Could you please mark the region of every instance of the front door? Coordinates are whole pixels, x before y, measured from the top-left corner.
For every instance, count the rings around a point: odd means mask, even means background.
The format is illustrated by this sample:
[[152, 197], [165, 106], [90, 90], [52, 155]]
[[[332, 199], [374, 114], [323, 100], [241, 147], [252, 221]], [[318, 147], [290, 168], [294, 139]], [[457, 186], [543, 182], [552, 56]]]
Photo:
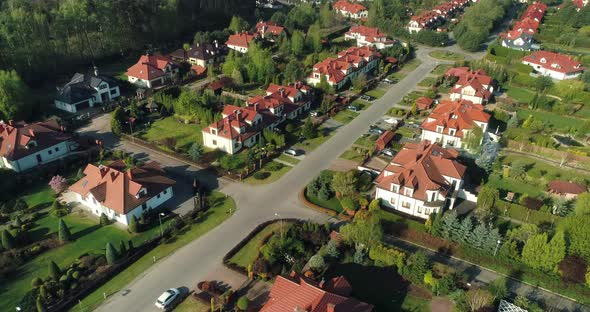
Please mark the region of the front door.
[[42, 158], [40, 154], [37, 154], [36, 157], [38, 163], [40, 164], [42, 162]]

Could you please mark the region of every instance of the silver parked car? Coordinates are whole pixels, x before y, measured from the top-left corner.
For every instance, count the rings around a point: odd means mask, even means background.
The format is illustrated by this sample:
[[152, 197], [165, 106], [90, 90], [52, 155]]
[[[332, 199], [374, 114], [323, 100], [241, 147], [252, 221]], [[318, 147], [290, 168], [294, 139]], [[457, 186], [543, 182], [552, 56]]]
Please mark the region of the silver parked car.
[[167, 290], [159, 296], [155, 303], [156, 307], [161, 308], [159, 309], [167, 310], [172, 307], [172, 305], [176, 299], [180, 296], [180, 290], [176, 288], [172, 288]]

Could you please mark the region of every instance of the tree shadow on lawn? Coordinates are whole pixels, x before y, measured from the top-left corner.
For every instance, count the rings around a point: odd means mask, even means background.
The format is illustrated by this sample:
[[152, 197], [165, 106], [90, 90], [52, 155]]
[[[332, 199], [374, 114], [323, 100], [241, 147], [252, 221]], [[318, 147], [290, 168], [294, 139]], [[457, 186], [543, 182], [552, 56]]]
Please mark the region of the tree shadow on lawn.
[[331, 267], [326, 274], [326, 277], [331, 278], [342, 275], [347, 279], [352, 286], [353, 291], [352, 296], [362, 301], [374, 304], [376, 312], [387, 311], [401, 311], [403, 302], [409, 290], [410, 283], [406, 281], [394, 270], [396, 269], [372, 266], [365, 266], [353, 263], [347, 263], [345, 264], [336, 264]]
[[90, 234], [99, 229], [102, 227], [100, 224], [96, 224], [91, 226], [90, 226], [74, 233], [72, 235], [72, 240], [76, 240], [89, 234]]

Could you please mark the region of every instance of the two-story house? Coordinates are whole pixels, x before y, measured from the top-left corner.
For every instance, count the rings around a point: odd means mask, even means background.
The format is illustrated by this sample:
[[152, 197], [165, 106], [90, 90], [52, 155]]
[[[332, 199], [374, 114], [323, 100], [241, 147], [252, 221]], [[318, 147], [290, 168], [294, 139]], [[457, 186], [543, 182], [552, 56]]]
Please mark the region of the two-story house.
[[463, 178], [467, 167], [458, 162], [458, 152], [453, 149], [445, 149], [438, 143], [433, 143], [429, 141], [423, 141], [419, 143], [406, 143], [400, 152], [393, 158], [391, 162], [377, 178], [376, 196], [385, 207], [410, 215], [426, 219], [432, 212], [439, 212], [444, 208], [453, 209], [458, 192], [463, 188]]
[[10, 121], [7, 123], [0, 121], [0, 168], [6, 168], [18, 172], [22, 172], [59, 159], [68, 155], [73, 151], [77, 149], [78, 145], [64, 130], [54, 119], [49, 121], [30, 124], [23, 122], [16, 122]]
[[127, 73], [128, 81], [136, 86], [144, 88], [157, 88], [165, 85], [174, 78], [174, 76], [178, 74], [178, 68], [169, 57], [158, 54], [147, 54], [141, 56], [137, 63], [127, 69]]
[[518, 20], [509, 32], [503, 33], [500, 34], [501, 42], [502, 46], [517, 50], [524, 51], [539, 50], [539, 45], [534, 43], [533, 36], [537, 31], [547, 7], [545, 4], [536, 2], [527, 7], [520, 20]]
[[216, 39], [212, 44], [207, 43], [203, 44], [198, 43], [191, 45], [188, 50], [183, 49], [183, 48], [176, 50], [169, 55], [172, 60], [178, 62], [186, 62], [192, 65], [200, 66], [205, 68], [209, 65], [222, 62], [227, 52], [227, 46], [218, 43]]
[[366, 7], [358, 3], [352, 3], [345, 0], [340, 0], [333, 4], [333, 9], [339, 14], [346, 17], [353, 19], [364, 19], [368, 17], [368, 11]]
[[461, 99], [470, 101], [476, 104], [484, 104], [489, 102], [492, 98], [494, 89], [493, 82], [493, 78], [487, 75], [487, 73], [481, 69], [474, 71], [471, 70], [467, 67], [450, 68], [445, 74], [446, 78], [452, 76], [459, 78], [450, 92], [450, 96], [451, 100], [461, 100]]
[[278, 85], [270, 83], [266, 91], [266, 95], [256, 96], [250, 99], [246, 102], [249, 107], [259, 109], [257, 110], [267, 107], [272, 107], [278, 105], [282, 105], [282, 115], [280, 121], [281, 122], [287, 119], [292, 120], [302, 115], [310, 109], [312, 100], [311, 88], [300, 82], [295, 83], [287, 86]]
[[159, 207], [173, 196], [173, 188], [175, 181], [167, 177], [159, 164], [153, 161], [139, 167], [128, 169], [123, 161], [116, 161], [107, 166], [103, 165], [96, 166], [89, 163], [83, 172], [85, 176], [71, 186], [69, 190], [76, 194], [76, 200], [94, 214], [98, 216], [104, 213], [109, 218], [125, 225], [129, 225], [133, 217], [140, 218], [143, 213]]
[[264, 22], [265, 21], [261, 21], [257, 23], [255, 27], [258, 34], [262, 39], [267, 39], [272, 42], [274, 42], [275, 38], [279, 37], [280, 36], [284, 33], [284, 27], [281, 26], [275, 23], [270, 21]]
[[430, 10], [423, 11], [419, 14], [412, 16], [407, 26], [408, 33], [416, 33], [425, 29], [432, 29], [447, 20], [461, 12], [470, 2], [469, 0], [454, 0], [440, 3]]
[[526, 56], [522, 59], [522, 63], [533, 67], [533, 69], [541, 75], [550, 77], [558, 80], [573, 79], [581, 75], [585, 69], [580, 62], [574, 60], [571, 56], [553, 52], [545, 51], [538, 51]]
[[439, 143], [444, 147], [466, 148], [465, 141], [473, 131], [474, 127], [479, 127], [484, 134], [488, 129], [488, 126], [491, 116], [483, 110], [483, 106], [474, 104], [466, 100], [458, 101], [442, 101], [430, 114], [423, 122], [421, 126], [422, 130], [421, 139]]
[[339, 89], [362, 73], [367, 73], [376, 67], [378, 63], [380, 55], [372, 48], [367, 46], [361, 47], [352, 47], [340, 52], [337, 58], [328, 58], [314, 65], [313, 70], [307, 80], [308, 84], [315, 85], [321, 83], [323, 79], [331, 86]]
[[237, 51], [241, 53], [247, 53], [250, 44], [257, 36], [257, 34], [253, 34], [247, 32], [243, 32], [239, 33], [230, 35], [226, 42], [227, 48]]
[[345, 40], [356, 40], [357, 47], [365, 46], [369, 46], [373, 47], [377, 49], [381, 49], [390, 47], [397, 41], [387, 39], [386, 35], [381, 32], [379, 28], [369, 27], [362, 25], [352, 26], [349, 31], [345, 33]]
[[55, 106], [59, 109], [72, 113], [76, 113], [87, 108], [93, 107], [110, 101], [120, 96], [120, 90], [118, 84], [112, 78], [99, 74], [98, 70], [95, 66], [93, 73], [84, 74], [80, 73], [76, 73], [67, 84], [60, 88], [54, 101]]

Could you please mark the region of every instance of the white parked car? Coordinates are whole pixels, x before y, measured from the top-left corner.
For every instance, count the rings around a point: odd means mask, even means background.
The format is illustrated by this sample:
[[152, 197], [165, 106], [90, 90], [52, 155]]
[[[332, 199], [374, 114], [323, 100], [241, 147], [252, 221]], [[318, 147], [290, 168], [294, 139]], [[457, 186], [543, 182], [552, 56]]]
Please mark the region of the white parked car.
[[388, 118], [384, 119], [384, 122], [388, 124], [395, 125], [399, 122], [398, 121], [396, 118], [389, 117], [391, 118]]
[[168, 310], [179, 296], [180, 294], [180, 290], [176, 288], [172, 288], [167, 290], [159, 296], [155, 303], [156, 307], [157, 307], [164, 310]]

